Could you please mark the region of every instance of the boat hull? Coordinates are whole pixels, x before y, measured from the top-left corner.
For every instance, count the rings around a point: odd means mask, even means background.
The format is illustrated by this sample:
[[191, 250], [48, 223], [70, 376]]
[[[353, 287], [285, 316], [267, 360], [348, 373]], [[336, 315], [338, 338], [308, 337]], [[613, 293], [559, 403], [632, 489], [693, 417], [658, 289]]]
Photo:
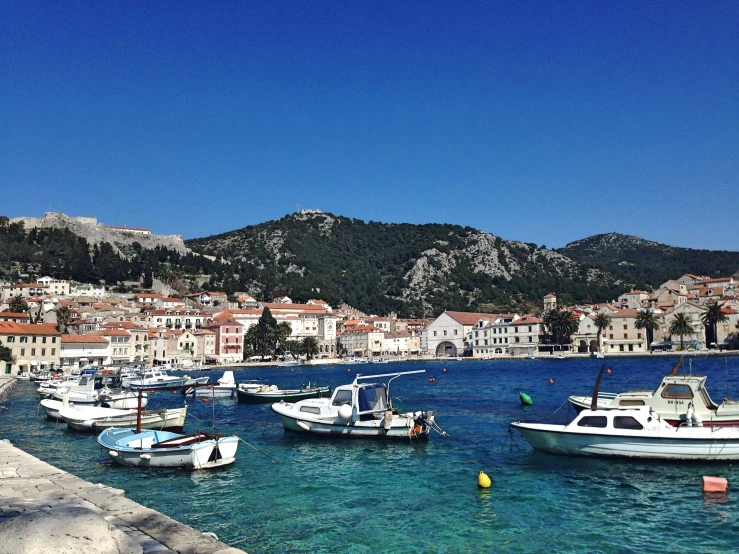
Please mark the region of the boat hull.
[[[82, 432], [98, 432], [102, 429], [115, 428], [129, 428], [137, 426], [137, 415], [134, 410], [130, 414], [116, 415], [108, 417], [90, 417], [84, 414], [69, 414], [62, 409], [60, 416], [67, 424], [70, 429]], [[187, 408], [172, 409], [144, 412], [141, 417], [141, 429], [156, 430], [164, 430], [176, 432], [181, 432], [184, 426], [187, 412]]]
[[687, 428], [683, 427], [651, 436], [639, 436], [604, 434], [587, 434], [568, 432], [558, 425], [528, 424], [515, 422], [510, 425], [521, 433], [534, 450], [555, 454], [587, 456], [679, 460], [713, 461], [724, 460], [739, 460], [739, 430], [723, 428]]
[[[205, 440], [184, 446], [176, 446], [168, 448], [152, 447], [159, 440], [169, 440], [188, 437], [171, 433], [153, 434], [145, 432], [138, 434], [132, 429], [107, 429], [98, 436], [98, 443], [105, 448], [113, 461], [121, 465], [139, 467], [194, 469], [210, 469], [228, 465], [234, 462], [238, 444], [238, 438], [234, 436]], [[143, 446], [136, 447], [137, 443]]]
[[309, 390], [296, 390], [270, 391], [262, 392], [256, 391], [252, 392], [241, 390], [237, 390], [238, 401], [241, 403], [254, 404], [273, 403], [282, 401], [287, 402], [295, 402], [305, 399], [327, 397], [331, 395], [331, 387], [319, 387]]
[[391, 425], [387, 426], [384, 419], [374, 419], [353, 422], [336, 418], [310, 418], [294, 413], [296, 405], [282, 402], [271, 405], [271, 409], [279, 415], [285, 430], [304, 434], [328, 437], [363, 438], [396, 439], [410, 440], [408, 439], [428, 440], [429, 428], [418, 426], [415, 420], [415, 414], [395, 414], [392, 419]]

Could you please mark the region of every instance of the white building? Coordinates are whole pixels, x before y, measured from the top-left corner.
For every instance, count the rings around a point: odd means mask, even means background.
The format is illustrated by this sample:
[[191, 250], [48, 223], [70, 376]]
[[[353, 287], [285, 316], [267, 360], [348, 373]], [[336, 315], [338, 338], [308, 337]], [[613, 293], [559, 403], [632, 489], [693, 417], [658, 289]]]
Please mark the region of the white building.
[[427, 326], [427, 352], [436, 356], [449, 356], [454, 357], [461, 356], [465, 350], [468, 335], [481, 319], [492, 323], [499, 316], [495, 314], [445, 311]]
[[100, 367], [111, 363], [110, 348], [110, 343], [106, 338], [95, 335], [61, 335], [61, 347], [60, 362], [63, 369], [72, 371], [88, 366], [93, 366]]

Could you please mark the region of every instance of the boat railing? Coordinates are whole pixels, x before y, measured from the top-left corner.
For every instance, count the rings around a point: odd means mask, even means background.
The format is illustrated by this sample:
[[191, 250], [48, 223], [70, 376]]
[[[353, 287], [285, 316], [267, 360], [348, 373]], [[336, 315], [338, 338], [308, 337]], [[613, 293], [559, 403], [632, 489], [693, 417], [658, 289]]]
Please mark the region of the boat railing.
[[602, 398], [611, 400], [615, 399], [618, 395], [618, 393], [604, 392], [599, 392], [599, 397]]

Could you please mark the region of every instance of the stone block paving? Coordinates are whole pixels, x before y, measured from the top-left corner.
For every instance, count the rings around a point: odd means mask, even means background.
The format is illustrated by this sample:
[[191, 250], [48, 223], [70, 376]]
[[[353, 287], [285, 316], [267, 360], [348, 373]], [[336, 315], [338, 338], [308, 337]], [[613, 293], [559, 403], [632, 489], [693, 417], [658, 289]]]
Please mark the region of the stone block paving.
[[233, 548], [171, 518], [126, 498], [122, 490], [88, 482], [53, 466], [15, 447], [8, 440], [0, 440], [0, 524], [25, 512], [52, 512], [62, 508], [85, 508], [95, 512], [131, 539], [140, 545], [144, 553], [215, 554], [246, 554], [241, 550]]

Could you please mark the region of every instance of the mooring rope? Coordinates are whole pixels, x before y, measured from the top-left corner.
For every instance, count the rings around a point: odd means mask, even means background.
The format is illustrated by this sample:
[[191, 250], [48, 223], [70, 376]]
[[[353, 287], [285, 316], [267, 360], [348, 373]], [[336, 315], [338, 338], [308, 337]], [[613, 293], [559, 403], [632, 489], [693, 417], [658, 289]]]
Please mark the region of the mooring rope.
[[252, 445], [240, 437], [236, 436], [238, 439], [248, 446], [253, 449], [274, 461], [280, 463], [278, 462], [280, 461], [273, 457]]

